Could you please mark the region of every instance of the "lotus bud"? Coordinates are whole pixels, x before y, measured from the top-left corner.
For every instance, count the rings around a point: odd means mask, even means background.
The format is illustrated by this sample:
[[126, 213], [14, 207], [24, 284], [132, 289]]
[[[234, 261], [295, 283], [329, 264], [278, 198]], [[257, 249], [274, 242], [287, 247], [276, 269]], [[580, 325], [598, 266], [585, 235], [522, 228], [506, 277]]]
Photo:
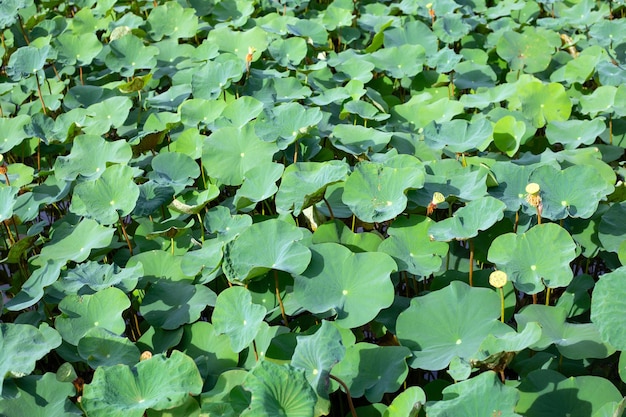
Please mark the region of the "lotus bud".
[[502, 288], [507, 282], [507, 274], [503, 271], [497, 270], [493, 272], [492, 272], [489, 277], [489, 284], [496, 288]]
[[140, 357], [140, 361], [142, 361], [147, 360], [152, 358], [152, 353], [149, 351], [145, 351], [141, 353]]

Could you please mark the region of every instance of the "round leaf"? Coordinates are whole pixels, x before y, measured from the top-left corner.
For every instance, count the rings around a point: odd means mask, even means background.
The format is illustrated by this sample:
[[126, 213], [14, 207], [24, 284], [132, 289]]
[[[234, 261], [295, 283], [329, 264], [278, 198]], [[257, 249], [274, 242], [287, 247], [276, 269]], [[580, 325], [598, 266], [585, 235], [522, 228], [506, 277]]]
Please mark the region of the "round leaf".
[[603, 340], [611, 344], [620, 350], [626, 350], [626, 335], [621, 330], [623, 316], [621, 307], [626, 306], [626, 292], [623, 283], [626, 278], [626, 267], [622, 267], [614, 271], [604, 274], [596, 284], [592, 293], [591, 306], [591, 321], [596, 324]]
[[138, 362], [141, 353], [137, 347], [126, 337], [119, 336], [101, 327], [95, 327], [88, 330], [85, 334], [79, 341], [77, 346], [79, 355], [94, 369], [100, 366], [111, 366], [119, 364], [132, 365]]
[[384, 149], [391, 139], [393, 133], [384, 132], [371, 128], [364, 127], [359, 125], [339, 124], [334, 127], [330, 138], [334, 147], [354, 155], [376, 153]]
[[554, 223], [548, 223], [534, 226], [526, 232], [520, 235], [509, 233], [499, 236], [493, 241], [488, 253], [488, 260], [496, 264], [498, 268], [506, 273], [517, 289], [525, 293], [534, 294], [541, 291], [546, 287], [554, 288], [567, 286], [573, 278], [573, 273], [568, 264], [576, 257], [575, 251], [576, 246], [572, 238], [566, 230]]
[[452, 217], [443, 220], [431, 226], [429, 230], [430, 235], [436, 240], [445, 241], [449, 241], [453, 239], [462, 240], [473, 238], [477, 235], [479, 231], [487, 229], [504, 217], [505, 203], [491, 196], [486, 196], [469, 202], [466, 206], [459, 208]]
[[331, 310], [337, 315], [336, 323], [345, 328], [353, 328], [364, 324], [373, 319], [379, 311], [391, 305], [393, 301], [393, 285], [389, 277], [396, 268], [395, 262], [388, 255], [378, 252], [354, 253], [345, 247], [335, 243], [322, 243], [311, 246], [312, 257], [308, 268], [300, 275], [294, 276], [294, 295], [302, 307], [315, 314], [324, 313]]
[[475, 149], [482, 150], [486, 149], [492, 139], [493, 128], [490, 122], [484, 118], [480, 118], [471, 122], [459, 119], [438, 123], [432, 122], [424, 128], [425, 143], [430, 147], [434, 149], [442, 149], [446, 146], [451, 152], [460, 153], [470, 151]]

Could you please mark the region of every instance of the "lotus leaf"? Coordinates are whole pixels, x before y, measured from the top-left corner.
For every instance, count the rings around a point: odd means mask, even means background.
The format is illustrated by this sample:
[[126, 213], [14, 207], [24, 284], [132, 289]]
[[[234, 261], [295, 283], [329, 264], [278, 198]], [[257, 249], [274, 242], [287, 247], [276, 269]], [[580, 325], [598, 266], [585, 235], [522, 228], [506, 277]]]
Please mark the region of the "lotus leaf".
[[[505, 272], [518, 290], [532, 294], [542, 291], [546, 287], [554, 288], [567, 286], [574, 276], [568, 265], [575, 257], [575, 243], [567, 231], [553, 222], [535, 226], [521, 235], [507, 233], [496, 238], [489, 249], [488, 260], [494, 263]], [[546, 247], [550, 247], [550, 251], [546, 251]]]
[[93, 219], [102, 224], [112, 224], [118, 222], [120, 218], [129, 214], [134, 209], [139, 196], [139, 188], [133, 180], [134, 172], [129, 166], [116, 164], [105, 169], [101, 176], [93, 180], [82, 182], [75, 187], [70, 210], [76, 214]]
[[156, 41], [161, 40], [164, 36], [176, 38], [187, 38], [195, 36], [198, 26], [198, 20], [192, 8], [183, 8], [178, 2], [170, 1], [151, 10], [146, 21], [147, 31], [151, 38]]
[[554, 343], [562, 355], [571, 359], [594, 358], [606, 358], [616, 350], [610, 345], [601, 341], [600, 333], [598, 327], [592, 323], [567, 323], [567, 310], [562, 308], [542, 305], [528, 305], [515, 316], [519, 326], [525, 326], [532, 321], [540, 324], [542, 328], [541, 338], [530, 347], [539, 350], [544, 349]]
[[74, 293], [79, 294], [86, 292], [86, 287], [95, 292], [99, 291], [111, 286], [117, 286], [126, 291], [132, 291], [137, 284], [139, 276], [143, 274], [143, 267], [140, 262], [133, 267], [125, 268], [121, 268], [116, 265], [103, 264], [93, 261], [88, 261], [74, 267], [65, 274], [62, 281], [57, 283], [63, 289], [66, 294]]
[[492, 140], [493, 128], [490, 122], [486, 118], [481, 118], [469, 123], [464, 120], [457, 119], [441, 123], [432, 122], [424, 128], [424, 135], [426, 144], [433, 149], [441, 149], [445, 147], [451, 151], [456, 153], [460, 153], [470, 151], [474, 149], [485, 150]]
[[397, 396], [395, 398], [384, 413], [382, 417], [417, 417], [418, 413], [426, 402], [426, 397], [424, 391], [419, 386], [409, 387]]
[[548, 123], [554, 121], [564, 121], [569, 119], [572, 109], [572, 105], [571, 101], [562, 85], [557, 83], [551, 83], [545, 84], [531, 77], [522, 82], [518, 82], [518, 96], [510, 98], [509, 105], [509, 109], [514, 110], [520, 109], [525, 117], [532, 122], [532, 125], [537, 128], [543, 127]]
[[405, 346], [379, 346], [367, 343], [358, 343], [346, 348], [345, 357], [333, 369], [333, 375], [337, 376], [349, 386], [351, 395], [358, 397], [365, 396], [370, 402], [379, 402], [385, 393], [394, 392], [399, 389], [408, 372], [408, 367], [405, 360], [411, 356], [411, 352]]
[[165, 152], [154, 157], [152, 164], [153, 171], [147, 175], [151, 179], [158, 185], [172, 187], [177, 194], [184, 190], [186, 186], [193, 184], [193, 182], [200, 174], [200, 170], [196, 162], [190, 157], [184, 154], [176, 152]]
[[[304, 238], [303, 230], [277, 219], [273, 219], [253, 224], [232, 241], [227, 243], [224, 249], [224, 258], [222, 266], [225, 274], [231, 282], [244, 282], [264, 274], [271, 269], [286, 271], [295, 274], [302, 273], [308, 265], [310, 258], [310, 251], [303, 244], [298, 242]], [[261, 245], [257, 236], [275, 236], [275, 240], [269, 245]]]
[[494, 143], [498, 149], [506, 153], [511, 158], [518, 150], [522, 139], [526, 131], [526, 124], [522, 121], [518, 121], [514, 116], [508, 115], [498, 120], [493, 128], [493, 139]]
[[210, 31], [206, 42], [217, 44], [221, 51], [232, 53], [236, 55], [243, 61], [245, 60], [250, 48], [254, 51], [252, 54], [252, 63], [260, 58], [262, 52], [266, 50], [268, 45], [268, 34], [258, 26], [246, 31], [233, 31], [229, 28], [224, 26]]
[[[162, 410], [171, 408], [184, 403], [189, 395], [198, 395], [202, 389], [202, 380], [195, 364], [191, 358], [178, 351], [173, 351], [169, 358], [160, 354], [136, 364], [132, 368], [126, 365], [117, 365], [109, 367], [101, 367], [96, 370], [92, 382], [85, 385], [81, 403], [87, 413], [92, 416], [123, 417], [141, 417], [147, 409]], [[168, 378], [162, 378], [161, 375], [168, 375]]]
[[626, 339], [621, 331], [619, 331], [619, 323], [620, 315], [616, 313], [625, 302], [624, 291], [622, 284], [626, 271], [626, 267], [621, 267], [612, 272], [604, 274], [597, 283], [593, 291], [591, 303], [591, 320], [597, 327], [603, 340], [614, 346], [619, 350], [623, 350], [626, 345]]
[[364, 162], [358, 163], [346, 182], [342, 200], [354, 213], [360, 219], [367, 222], [380, 222], [392, 219], [399, 214], [406, 208], [407, 198], [405, 194], [407, 190], [421, 188], [424, 184], [424, 173], [421, 162], [415, 158], [408, 155], [398, 155], [388, 160], [384, 163]]
[[226, 334], [229, 338], [233, 351], [240, 352], [252, 342], [257, 334], [262, 323], [266, 313], [266, 309], [262, 306], [252, 303], [252, 298], [249, 291], [243, 287], [235, 286], [221, 292], [218, 296], [216, 301], [212, 319], [214, 327], [217, 332]]
[[[574, 165], [562, 170], [557, 169], [549, 165], [536, 168], [530, 176], [530, 181], [540, 185], [543, 209], [542, 216], [549, 219], [556, 220], [562, 219], [568, 216], [584, 218], [589, 218], [596, 210], [601, 199], [612, 192], [614, 188], [612, 183], [608, 183], [594, 167], [582, 165]], [[580, 187], [571, 186], [576, 183], [585, 185]]]
[[613, 204], [606, 213], [602, 215], [598, 228], [598, 238], [604, 250], [612, 252], [618, 252], [620, 246], [624, 240], [624, 237], [626, 233], [626, 226], [623, 221], [626, 215], [626, 202], [621, 202], [618, 204]]
[[479, 231], [488, 229], [495, 223], [503, 218], [506, 205], [502, 201], [490, 196], [485, 196], [469, 202], [466, 206], [459, 208], [452, 217], [443, 220], [429, 227], [429, 232], [433, 239], [441, 241], [449, 241], [454, 239], [461, 240], [469, 239], [477, 236]]
[[567, 378], [554, 370], [546, 369], [539, 369], [530, 373], [519, 386], [519, 401], [514, 409], [526, 416], [532, 417], [565, 416], [580, 417], [592, 415], [608, 402], [619, 402], [622, 398], [621, 394], [608, 380], [595, 376], [580, 376]]
[[[216, 99], [223, 93], [224, 89], [228, 88], [232, 82], [238, 81], [243, 75], [245, 69], [240, 59], [235, 54], [224, 54], [214, 61], [210, 61], [193, 73], [191, 83], [192, 91], [195, 99], [203, 99], [211, 101], [210, 107], [216, 112], [221, 106], [220, 101], [212, 101]], [[209, 114], [203, 112], [202, 117], [203, 122], [213, 119]]]
[[12, 416], [27, 415], [33, 417], [60, 417], [83, 416], [82, 411], [71, 402], [69, 397], [75, 395], [75, 387], [69, 382], [62, 382], [58, 381], [54, 373], [49, 372], [42, 375], [29, 375], [15, 382], [19, 395], [15, 398], [0, 400], [0, 414], [4, 416]]
[[[7, 394], [2, 391], [4, 379], [10, 377], [19, 377], [30, 374], [35, 368], [36, 361], [42, 358], [49, 352], [61, 344], [61, 339], [58, 332], [44, 323], [38, 328], [28, 324], [0, 323], [0, 345], [2, 348], [0, 351], [0, 374], [2, 377], [0, 380], [0, 393], [4, 398]], [[0, 400], [0, 410], [2, 410], [2, 405], [5, 400]], [[25, 345], [29, 348], [24, 349]]]
[[347, 178], [349, 170], [347, 164], [342, 161], [328, 161], [327, 163], [311, 162], [301, 162], [295, 163], [287, 167], [282, 177], [281, 184], [276, 195], [276, 204], [278, 213], [284, 213], [293, 210], [293, 214], [296, 216], [300, 214], [302, 210], [322, 200], [328, 186], [337, 182], [343, 181]]
[[383, 32], [384, 36], [384, 43], [385, 47], [400, 46], [404, 44], [408, 44], [421, 45], [425, 50], [427, 56], [434, 54], [438, 48], [438, 41], [437, 37], [426, 24], [418, 20], [414, 20], [408, 22], [400, 27], [393, 27]]
[[397, 79], [401, 79], [405, 77], [412, 77], [422, 71], [425, 60], [425, 51], [424, 46], [412, 44], [405, 44], [398, 46], [386, 47], [375, 52], [370, 55], [377, 69], [383, 71], [392, 77]]
[[388, 255], [378, 252], [354, 253], [345, 247], [335, 243], [319, 243], [311, 246], [312, 258], [305, 271], [294, 277], [294, 295], [302, 307], [315, 314], [320, 314], [331, 310], [337, 315], [336, 324], [346, 328], [352, 328], [366, 323], [375, 317], [381, 309], [389, 307], [393, 300], [393, 285], [388, 277], [396, 268], [395, 262]]
[[100, 366], [111, 366], [121, 364], [132, 366], [139, 361], [140, 351], [129, 339], [118, 335], [100, 327], [93, 327], [87, 331], [79, 341], [77, 346], [79, 355], [94, 369]]
[[489, 415], [505, 417], [521, 417], [514, 412], [519, 396], [518, 391], [501, 383], [495, 372], [488, 371], [468, 380], [451, 385], [443, 390], [443, 400], [426, 404], [426, 409], [429, 416], [440, 417], [463, 415]]
[[156, 56], [159, 52], [158, 48], [154, 46], [145, 46], [141, 39], [132, 34], [128, 34], [110, 42], [110, 51], [105, 58], [105, 63], [110, 70], [114, 72], [118, 72], [123, 76], [130, 77], [134, 76], [136, 70], [148, 68], [149, 69], [156, 66]]
[[521, 70], [527, 73], [537, 73], [545, 70], [548, 66], [551, 60], [552, 56], [561, 45], [561, 40], [556, 33], [544, 29], [531, 27], [526, 27], [522, 33], [511, 31], [504, 32], [497, 43], [496, 52], [509, 63], [510, 69], [514, 71]]
[[411, 99], [405, 103], [394, 106], [392, 110], [392, 120], [396, 120], [400, 124], [409, 123], [412, 129], [423, 128], [433, 121], [440, 123], [451, 120], [455, 116], [463, 112], [463, 105], [459, 102], [445, 97], [441, 98], [434, 97], [429, 92], [421, 94], [417, 94], [411, 97]]
[[61, 62], [67, 65], [89, 65], [92, 61], [101, 51], [103, 47], [96, 35], [92, 33], [88, 33], [76, 35], [66, 32], [55, 38], [57, 44], [55, 48], [59, 51], [57, 59]]
[[442, 257], [446, 255], [448, 251], [448, 245], [442, 242], [431, 241], [429, 232], [429, 228], [434, 224], [432, 220], [426, 217], [417, 215], [406, 218], [398, 218], [392, 223], [387, 230], [389, 237], [380, 244], [378, 250], [392, 256], [396, 262], [399, 271], [406, 271], [414, 275], [427, 276], [439, 270], [442, 264]]
[[17, 81], [28, 76], [37, 74], [44, 66], [48, 57], [52, 55], [52, 49], [49, 45], [45, 45], [40, 48], [31, 45], [18, 48], [10, 57], [6, 71], [7, 75]]
[[389, 142], [393, 133], [378, 131], [378, 130], [357, 125], [339, 124], [332, 131], [331, 141], [335, 147], [348, 153], [356, 155], [364, 153], [366, 154], [379, 152], [383, 150]]
[[92, 328], [99, 327], [110, 331], [115, 334], [122, 334], [126, 327], [122, 315], [123, 311], [130, 307], [130, 302], [124, 292], [111, 286], [92, 295], [68, 295], [58, 304], [62, 314], [55, 319], [55, 326], [66, 342], [77, 345], [81, 338]]
[[195, 360], [202, 357], [207, 357], [205, 364], [207, 373], [215, 377], [232, 368], [235, 368], [238, 362], [239, 355], [232, 350], [228, 336], [224, 334], [218, 334], [212, 324], [202, 321], [198, 321], [190, 325], [184, 327], [184, 331], [180, 345], [183, 352]]
[[24, 115], [19, 115], [13, 118], [0, 118], [0, 132], [2, 132], [0, 138], [0, 153], [4, 153], [9, 151], [13, 148], [21, 143], [28, 135], [25, 130], [26, 126], [31, 122], [31, 117]]
[[297, 370], [290, 366], [281, 366], [268, 361], [260, 361], [245, 379], [243, 387], [252, 393], [250, 406], [242, 416], [277, 415], [283, 415], [287, 417], [314, 417], [313, 412], [316, 400], [315, 392], [306, 379], [303, 370]]
[[19, 190], [19, 187], [9, 186], [5, 186], [0, 188], [0, 202], [2, 206], [0, 210], [0, 221], [4, 221], [12, 218], [13, 214], [13, 208], [16, 202], [15, 198]]
[[[478, 352], [480, 346], [489, 334], [502, 335], [510, 328], [498, 321], [500, 303], [495, 292], [485, 288], [473, 288], [464, 283], [453, 281], [445, 288], [411, 300], [409, 308], [399, 314], [396, 326], [397, 336], [401, 344], [412, 350], [413, 356], [409, 361], [410, 367], [432, 370], [439, 370], [448, 366], [453, 357], [470, 358]], [[480, 310], [474, 307], [481, 305]]]
[[276, 142], [278, 149], [284, 149], [298, 138], [307, 132], [309, 128], [318, 124], [322, 118], [322, 114], [319, 109], [315, 107], [308, 109], [297, 103], [286, 103], [265, 111], [257, 120], [255, 127], [256, 134], [262, 139], [267, 142]]
[[321, 243], [332, 242], [341, 244], [345, 246], [353, 252], [376, 252], [384, 239], [378, 234], [369, 232], [357, 233], [353, 233], [344, 223], [339, 220], [334, 220], [320, 225], [314, 233], [312, 239], [312, 243]]
[[433, 25], [433, 31], [438, 38], [444, 43], [451, 44], [459, 40], [469, 32], [471, 28], [469, 24], [463, 21], [463, 17], [459, 14], [444, 14], [441, 18], [437, 19]]

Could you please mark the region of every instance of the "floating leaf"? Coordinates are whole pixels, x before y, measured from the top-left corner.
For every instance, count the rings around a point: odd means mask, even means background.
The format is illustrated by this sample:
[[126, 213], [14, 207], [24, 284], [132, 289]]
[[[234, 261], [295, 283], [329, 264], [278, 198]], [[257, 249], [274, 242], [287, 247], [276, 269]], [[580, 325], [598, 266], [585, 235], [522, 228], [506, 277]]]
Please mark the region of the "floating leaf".
[[469, 202], [466, 206], [459, 208], [452, 217], [443, 220], [431, 226], [429, 230], [430, 235], [436, 240], [443, 241], [449, 241], [454, 239], [461, 240], [469, 239], [477, 236], [478, 232], [487, 229], [504, 217], [505, 203], [491, 196], [486, 196]]
[[266, 309], [262, 306], [252, 303], [252, 298], [248, 289], [237, 286], [233, 286], [223, 291], [218, 295], [213, 313], [212, 320], [214, 327], [217, 332], [226, 334], [229, 338], [233, 351], [240, 352], [248, 346], [255, 338], [266, 314]]
[[575, 243], [567, 231], [553, 222], [534, 226], [526, 232], [520, 235], [509, 233], [499, 236], [493, 241], [488, 253], [488, 260], [496, 264], [500, 270], [505, 272], [518, 290], [532, 294], [543, 291], [545, 287], [555, 288], [568, 286], [574, 275], [568, 265], [575, 257]]
[[262, 139], [267, 142], [275, 142], [278, 148], [284, 150], [300, 136], [304, 135], [310, 128], [317, 125], [322, 119], [322, 114], [318, 107], [307, 108], [297, 103], [286, 103], [266, 110], [260, 115], [255, 124], [255, 133]]
[[345, 247], [335, 243], [322, 243], [311, 246], [312, 259], [305, 271], [294, 277], [294, 295], [302, 307], [315, 314], [325, 313], [330, 310], [337, 314], [336, 323], [345, 328], [353, 328], [366, 323], [374, 318], [380, 310], [390, 306], [393, 300], [393, 285], [389, 277], [396, 268], [395, 262], [388, 255], [378, 252], [354, 253]]
[[492, 139], [493, 128], [490, 122], [484, 118], [480, 118], [469, 123], [465, 120], [457, 119], [445, 122], [440, 124], [432, 122], [424, 128], [424, 135], [426, 144], [433, 149], [442, 149], [445, 147], [453, 152], [460, 153], [470, 151], [475, 149], [482, 150], [486, 149]]
[[388, 132], [383, 132], [372, 128], [368, 128], [358, 125], [339, 124], [334, 127], [330, 140], [336, 148], [355, 155], [375, 153], [382, 151], [391, 140], [392, 134]]
[[527, 73], [535, 73], [543, 71], [547, 68], [556, 50], [561, 47], [561, 40], [557, 33], [540, 28], [535, 28], [530, 26], [525, 28], [523, 32], [519, 33], [512, 31], [505, 31], [500, 37], [497, 43], [496, 50], [499, 56], [506, 60], [513, 71], [522, 70]]
[[275, 40], [269, 45], [268, 50], [280, 66], [293, 68], [293, 67], [298, 65], [306, 56], [307, 52], [307, 45], [304, 39], [297, 37], [294, 37], [285, 39], [279, 38]]
[[520, 109], [526, 118], [529, 119], [534, 127], [540, 128], [553, 121], [564, 121], [569, 119], [572, 109], [572, 104], [562, 84], [554, 83], [545, 84], [538, 80], [533, 78], [529, 78], [524, 82], [518, 84], [518, 95], [511, 99], [509, 107], [512, 110]]
[[[278, 219], [271, 219], [260, 223], [253, 224], [239, 235], [236, 239], [228, 243], [224, 249], [224, 258], [222, 267], [227, 278], [232, 282], [243, 282], [264, 274], [271, 269], [284, 271], [294, 274], [302, 273], [306, 268], [311, 257], [309, 249], [302, 244], [298, 242], [304, 238], [302, 231], [298, 228]], [[272, 245], [264, 245], [259, 242], [259, 236], [273, 236]]]
[[102, 44], [94, 33], [87, 33], [77, 35], [66, 32], [55, 38], [55, 49], [59, 52], [57, 59], [61, 62], [67, 65], [77, 65], [82, 66], [91, 64], [94, 58], [100, 53], [103, 48]]
[[146, 20], [148, 33], [153, 40], [157, 41], [161, 40], [164, 36], [175, 38], [189, 38], [195, 35], [198, 28], [198, 20], [192, 8], [183, 8], [178, 2], [170, 1], [152, 9]]
[[454, 357], [469, 358], [476, 354], [481, 344], [489, 334], [500, 335], [511, 329], [499, 321], [500, 302], [496, 293], [490, 289], [470, 287], [466, 284], [458, 281], [453, 281], [445, 288], [411, 300], [409, 308], [399, 314], [396, 326], [397, 336], [401, 344], [412, 350], [413, 356], [409, 361], [410, 367], [431, 370], [439, 370], [448, 366]]
[[84, 409], [90, 416], [123, 417], [141, 417], [148, 408], [156, 410], [170, 409], [185, 402], [189, 395], [198, 395], [202, 389], [202, 380], [195, 364], [191, 358], [178, 351], [174, 350], [169, 358], [160, 354], [138, 363], [131, 368], [125, 365], [119, 365], [108, 367], [99, 367], [94, 374], [92, 382], [84, 386], [81, 404]]
[[394, 218], [406, 208], [407, 198], [405, 194], [407, 190], [421, 188], [424, 183], [424, 172], [421, 162], [415, 158], [408, 155], [399, 155], [382, 163], [368, 162], [364, 161], [357, 164], [353, 172], [346, 181], [342, 199], [360, 220], [367, 222], [380, 222]]
[[441, 258], [447, 254], [448, 250], [448, 245], [442, 242], [431, 241], [429, 233], [429, 228], [434, 224], [431, 219], [423, 216], [416, 215], [406, 218], [398, 218], [392, 223], [387, 230], [389, 237], [380, 244], [378, 250], [392, 256], [396, 262], [399, 271], [406, 271], [415, 275], [426, 276], [440, 269], [442, 262]]
[[106, 56], [104, 60], [105, 64], [111, 71], [120, 73], [120, 75], [127, 77], [132, 77], [137, 69], [150, 69], [155, 67], [157, 63], [155, 56], [160, 52], [156, 46], [145, 46], [141, 39], [132, 34], [128, 34], [118, 39], [113, 40], [109, 43], [110, 47], [110, 52]]

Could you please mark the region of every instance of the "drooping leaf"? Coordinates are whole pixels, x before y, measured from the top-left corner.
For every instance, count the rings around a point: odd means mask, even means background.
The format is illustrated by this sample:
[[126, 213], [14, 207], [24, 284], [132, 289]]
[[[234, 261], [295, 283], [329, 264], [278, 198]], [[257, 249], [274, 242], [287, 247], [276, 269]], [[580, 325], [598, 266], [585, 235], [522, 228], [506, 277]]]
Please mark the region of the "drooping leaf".
[[345, 247], [335, 243], [322, 243], [311, 246], [312, 259], [305, 271], [294, 277], [294, 295], [302, 307], [315, 314], [319, 314], [331, 311], [337, 315], [336, 322], [342, 327], [351, 328], [364, 324], [375, 317], [381, 309], [389, 307], [393, 300], [393, 285], [388, 277], [396, 268], [395, 262], [388, 255], [378, 252], [354, 253]]
[[127, 338], [116, 334], [101, 327], [93, 327], [87, 331], [79, 341], [77, 347], [79, 355], [94, 369], [101, 366], [111, 366], [121, 364], [132, 366], [139, 361], [140, 353], [139, 349]]
[[460, 153], [470, 151], [474, 149], [483, 150], [488, 146], [492, 139], [493, 129], [490, 122], [486, 118], [481, 118], [469, 123], [465, 120], [457, 119], [441, 123], [432, 122], [425, 127], [424, 131], [425, 141], [428, 146], [434, 149], [441, 149], [445, 147], [453, 152]]
[[602, 275], [600, 279], [594, 287], [591, 302], [591, 319], [596, 325], [604, 341], [609, 343], [619, 350], [624, 350], [626, 346], [626, 339], [620, 330], [621, 326], [621, 315], [619, 314], [620, 308], [626, 301], [624, 294], [623, 281], [626, 274], [626, 267], [621, 267], [614, 271]]
[[371, 128], [358, 125], [338, 124], [333, 130], [331, 137], [331, 141], [335, 147], [339, 149], [355, 155], [374, 153], [382, 151], [391, 139], [392, 134], [388, 132], [384, 132]]
[[15, 398], [8, 399], [4, 398], [0, 400], [0, 415], [7, 416], [14, 416], [27, 415], [30, 417], [69, 417], [82, 416], [83, 414], [81, 410], [73, 404], [69, 397], [75, 395], [75, 388], [71, 382], [62, 382], [58, 381], [55, 374], [50, 371], [42, 375], [30, 375], [20, 379], [16, 383], [18, 394]]
[[379, 234], [371, 232], [355, 233], [350, 230], [346, 224], [339, 220], [335, 219], [334, 221], [327, 222], [319, 226], [315, 231], [312, 238], [312, 243], [323, 243], [332, 242], [341, 244], [345, 246], [353, 252], [376, 252], [384, 239]]
[[445, 219], [430, 226], [429, 231], [430, 235], [436, 240], [443, 241], [449, 241], [454, 239], [461, 240], [469, 239], [475, 237], [482, 230], [486, 230], [495, 223], [503, 218], [506, 205], [502, 201], [490, 196], [485, 196], [469, 202], [466, 206], [459, 208], [452, 217]]

